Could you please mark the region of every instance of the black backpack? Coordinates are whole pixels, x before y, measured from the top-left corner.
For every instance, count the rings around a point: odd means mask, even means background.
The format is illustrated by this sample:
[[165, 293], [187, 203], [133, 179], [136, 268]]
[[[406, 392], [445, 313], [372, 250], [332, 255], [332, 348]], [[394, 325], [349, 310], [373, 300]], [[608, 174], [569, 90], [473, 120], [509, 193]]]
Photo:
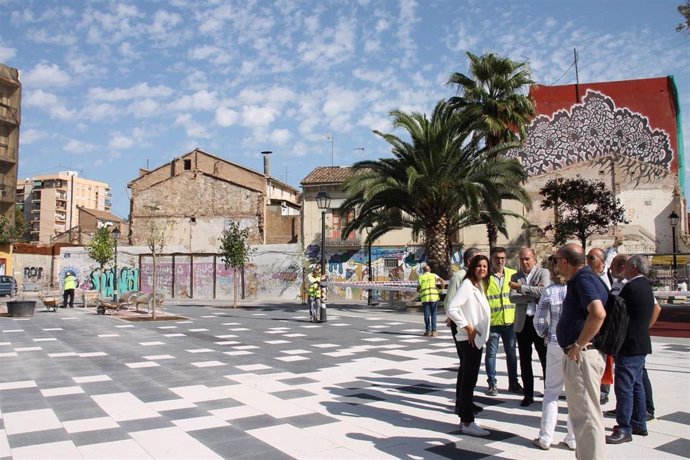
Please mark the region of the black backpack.
[[630, 319], [624, 299], [618, 295], [610, 294], [605, 305], [606, 317], [599, 331], [593, 340], [593, 345], [600, 351], [608, 355], [616, 355], [620, 350], [626, 338]]

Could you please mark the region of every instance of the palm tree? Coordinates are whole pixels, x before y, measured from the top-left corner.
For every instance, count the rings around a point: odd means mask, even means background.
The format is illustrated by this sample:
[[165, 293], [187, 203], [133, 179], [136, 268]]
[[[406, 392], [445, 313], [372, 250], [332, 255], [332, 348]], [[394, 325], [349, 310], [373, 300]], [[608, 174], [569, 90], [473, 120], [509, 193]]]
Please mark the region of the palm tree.
[[[456, 72], [451, 75], [448, 84], [457, 86], [458, 95], [449, 99], [450, 106], [477, 120], [477, 129], [476, 136], [490, 148], [506, 142], [524, 141], [527, 126], [536, 113], [535, 103], [528, 94], [524, 94], [526, 88], [533, 84], [528, 65], [523, 62], [516, 62], [508, 58], [489, 53], [479, 56], [467, 52], [470, 61], [469, 76]], [[494, 221], [489, 220], [486, 224], [490, 248], [495, 246], [499, 229]], [[527, 196], [519, 200], [528, 207], [532, 203]]]
[[524, 170], [518, 161], [499, 155], [503, 150], [512, 146], [508, 144], [490, 148], [473, 138], [473, 120], [456, 111], [445, 101], [439, 101], [430, 118], [420, 113], [391, 112], [394, 127], [406, 129], [410, 137], [409, 143], [394, 135], [373, 131], [391, 145], [393, 157], [358, 162], [353, 165], [353, 174], [344, 184], [348, 197], [340, 209], [357, 211], [357, 217], [345, 227], [345, 235], [373, 224], [373, 228], [367, 238], [366, 244], [394, 229], [410, 228], [414, 239], [424, 241], [429, 265], [434, 272], [447, 279], [450, 274], [447, 230], [457, 221], [460, 210], [479, 219], [481, 210], [495, 220], [501, 220], [501, 210], [494, 204], [499, 202], [503, 189], [521, 189], [521, 182], [524, 178]]

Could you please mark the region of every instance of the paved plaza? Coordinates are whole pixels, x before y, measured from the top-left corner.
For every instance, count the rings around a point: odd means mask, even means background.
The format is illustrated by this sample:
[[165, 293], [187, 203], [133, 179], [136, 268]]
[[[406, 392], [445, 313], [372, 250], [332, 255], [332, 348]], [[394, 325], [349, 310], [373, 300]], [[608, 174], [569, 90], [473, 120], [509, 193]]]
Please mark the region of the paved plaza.
[[[559, 444], [544, 452], [531, 446], [540, 422], [540, 401], [528, 408], [519, 407], [521, 396], [508, 394], [503, 354], [499, 354], [499, 396], [485, 397], [486, 381], [482, 366], [476, 394], [478, 403], [485, 407], [477, 421], [493, 433], [485, 439], [460, 435], [458, 418], [452, 411], [458, 362], [450, 332], [443, 326], [438, 337], [423, 337], [422, 316], [389, 310], [368, 310], [360, 306], [331, 306], [327, 324], [310, 324], [304, 307], [275, 304], [269, 306], [237, 309], [202, 306], [169, 305], [167, 311], [189, 319], [151, 322], [128, 322], [116, 317], [96, 315], [93, 309], [76, 308], [52, 313], [37, 311], [33, 318], [0, 317], [0, 459], [93, 459], [184, 458], [326, 459], [341, 458], [477, 459], [481, 458], [530, 459], [574, 458], [574, 453]], [[607, 447], [611, 459], [684, 458], [690, 453], [690, 404], [688, 394], [690, 366], [690, 339], [654, 338], [654, 355], [649, 357], [647, 367], [654, 387], [657, 419], [648, 424], [649, 437], [635, 436], [632, 443]], [[562, 406], [555, 442], [564, 439], [565, 410]], [[535, 382], [536, 391], [543, 391], [543, 381]], [[616, 419], [606, 418], [609, 431]]]

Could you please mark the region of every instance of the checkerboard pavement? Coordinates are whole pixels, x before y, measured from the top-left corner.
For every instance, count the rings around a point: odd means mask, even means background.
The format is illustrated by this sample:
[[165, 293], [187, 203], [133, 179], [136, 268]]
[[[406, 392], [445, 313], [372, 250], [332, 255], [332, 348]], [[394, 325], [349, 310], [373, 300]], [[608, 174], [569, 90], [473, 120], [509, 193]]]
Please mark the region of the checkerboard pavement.
[[[190, 318], [186, 320], [130, 323], [113, 317], [96, 315], [92, 309], [63, 310], [58, 313], [37, 312], [33, 318], [0, 317], [0, 459], [115, 458], [259, 458], [263, 459], [388, 458], [544, 458], [574, 458], [574, 454], [560, 445], [543, 452], [530, 445], [539, 428], [540, 403], [526, 408], [519, 407], [520, 396], [500, 392], [498, 397], [485, 397], [485, 374], [480, 375], [475, 399], [485, 407], [477, 421], [492, 432], [488, 438], [472, 438], [460, 434], [458, 417], [452, 413], [457, 360], [450, 332], [443, 327], [439, 337], [421, 337], [421, 315], [333, 306], [327, 324], [310, 324], [305, 309], [289, 305], [239, 309], [170, 305], [167, 311]], [[634, 437], [634, 442], [608, 448], [609, 458], [683, 458], [690, 452], [690, 409], [686, 392], [688, 382], [690, 339], [654, 339], [654, 352], [647, 365], [654, 386], [658, 419], [649, 423], [649, 437]], [[503, 355], [498, 354], [499, 390], [507, 385]], [[561, 440], [565, 432], [565, 410], [562, 406], [555, 440]], [[536, 381], [536, 391], [542, 391], [542, 381]], [[608, 429], [616, 422], [606, 419]]]

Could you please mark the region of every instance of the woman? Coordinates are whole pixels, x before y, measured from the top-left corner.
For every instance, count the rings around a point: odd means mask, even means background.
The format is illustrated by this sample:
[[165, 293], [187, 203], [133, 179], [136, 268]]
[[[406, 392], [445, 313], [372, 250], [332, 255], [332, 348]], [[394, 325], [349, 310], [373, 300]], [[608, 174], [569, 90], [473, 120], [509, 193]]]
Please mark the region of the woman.
[[471, 261], [465, 278], [449, 305], [447, 311], [448, 318], [452, 321], [451, 325], [456, 344], [456, 348], [461, 361], [461, 379], [459, 400], [460, 404], [461, 432], [466, 435], [477, 436], [486, 436], [491, 433], [477, 425], [474, 421], [474, 412], [473, 395], [479, 372], [483, 347], [489, 334], [490, 320], [490, 311], [485, 292], [485, 285], [489, 267], [489, 261], [487, 257], [482, 255], [476, 255]]
[[[533, 440], [533, 445], [547, 451], [551, 445], [558, 416], [558, 400], [564, 384], [564, 377], [562, 365], [564, 354], [556, 339], [556, 328], [561, 315], [562, 304], [567, 291], [566, 280], [557, 273], [557, 259], [552, 255], [547, 262], [553, 284], [545, 288], [536, 309], [534, 321], [535, 330], [538, 335], [545, 338], [547, 347], [545, 388], [542, 403], [541, 427], [538, 438]], [[563, 442], [573, 451], [576, 447], [574, 434], [569, 416], [567, 422], [567, 434]]]

